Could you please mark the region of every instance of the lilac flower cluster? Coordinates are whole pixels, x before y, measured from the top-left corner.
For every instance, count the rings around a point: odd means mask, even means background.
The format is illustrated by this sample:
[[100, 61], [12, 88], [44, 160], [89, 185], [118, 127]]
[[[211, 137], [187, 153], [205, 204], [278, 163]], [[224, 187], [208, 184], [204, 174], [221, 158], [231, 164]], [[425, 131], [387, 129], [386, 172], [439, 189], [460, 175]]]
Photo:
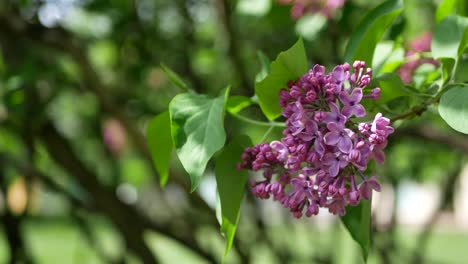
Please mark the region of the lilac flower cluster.
[[390, 120], [378, 113], [372, 121], [356, 123], [352, 117], [364, 118], [367, 110], [360, 103], [363, 98], [376, 99], [380, 96], [380, 88], [374, 88], [369, 94], [363, 94], [363, 89], [371, 82], [372, 72], [361, 60], [353, 63], [354, 73], [350, 73], [350, 64], [337, 65], [331, 73], [326, 74], [324, 66], [316, 65], [311, 70], [296, 81], [290, 81], [287, 85], [289, 89], [283, 89], [280, 93], [280, 104], [284, 109], [282, 114], [286, 119], [287, 128], [283, 132], [284, 137], [279, 141], [264, 143], [246, 149], [242, 156], [242, 161], [237, 168], [263, 172], [263, 179], [259, 181], [251, 181], [252, 192], [256, 197], [264, 199], [271, 197], [290, 210], [297, 219], [304, 214], [309, 217], [318, 214], [320, 207], [327, 208], [331, 213], [343, 216], [347, 205], [357, 205], [361, 199], [370, 199], [373, 190], [381, 191], [375, 175], [369, 178], [363, 175], [371, 158], [379, 162], [384, 162], [383, 150], [387, 143], [387, 138], [394, 130], [390, 125]]
[[328, 18], [332, 17], [336, 9], [337, 9], [343, 6], [346, 0], [324, 0], [326, 1], [320, 0], [277, 0], [278, 3], [283, 4], [292, 4], [291, 13], [291, 18], [298, 19], [307, 13], [320, 13]]

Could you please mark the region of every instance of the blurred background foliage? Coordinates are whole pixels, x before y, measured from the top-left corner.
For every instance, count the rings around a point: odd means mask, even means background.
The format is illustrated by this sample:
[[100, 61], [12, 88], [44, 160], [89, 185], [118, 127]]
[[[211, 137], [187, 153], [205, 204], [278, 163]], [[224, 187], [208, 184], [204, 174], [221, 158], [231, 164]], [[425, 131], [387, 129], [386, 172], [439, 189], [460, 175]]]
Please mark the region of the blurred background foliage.
[[[230, 83], [233, 95], [252, 96], [255, 77], [261, 67], [258, 50], [271, 59], [302, 36], [312, 65], [318, 63], [330, 67], [342, 63], [345, 44], [364, 14], [383, 1], [377, 0], [349, 0], [329, 18], [315, 14], [306, 14], [296, 20], [291, 17], [291, 6], [268, 0], [111, 0], [0, 0], [0, 205], [2, 225], [0, 236], [0, 263], [220, 263], [224, 246], [214, 212], [216, 203], [215, 183], [211, 168], [197, 192], [189, 194], [189, 179], [174, 156], [168, 186], [161, 190], [147, 149], [143, 132], [150, 118], [166, 109], [170, 99], [182, 91], [170, 82], [160, 66], [162, 62], [179, 74], [197, 92], [215, 95]], [[468, 149], [468, 138], [448, 128], [434, 109], [430, 108], [418, 118], [397, 124], [398, 130], [390, 139], [386, 164], [376, 168], [385, 187], [376, 207], [370, 263], [465, 263], [467, 257], [468, 235], [466, 226], [454, 223], [455, 196]], [[288, 212], [267, 202], [255, 200], [247, 193], [242, 209], [242, 214], [234, 247], [228, 258], [227, 263], [361, 263], [357, 248], [336, 218], [326, 215], [312, 219], [292, 220]], [[377, 48], [374, 65], [393, 60], [396, 64], [385, 64], [381, 72], [397, 70], [409, 42], [435, 27], [434, 13], [440, 0], [407, 0], [403, 11]], [[434, 186], [433, 209], [425, 221], [407, 224], [399, 218], [425, 204], [425, 200], [412, 199], [409, 182], [421, 186]], [[256, 143], [262, 139], [267, 128], [252, 126], [227, 116], [225, 125], [228, 135], [247, 133]], [[416, 89], [430, 86], [435, 66], [427, 65], [418, 69], [412, 84]], [[407, 108], [412, 102], [399, 98], [387, 104], [389, 112]], [[262, 119], [261, 111], [255, 107], [244, 112], [253, 118]], [[458, 0], [457, 13], [467, 15], [468, 3]], [[467, 79], [466, 60], [459, 68], [461, 78]], [[277, 138], [282, 131], [275, 129], [267, 139]], [[411, 208], [411, 201], [423, 201]]]

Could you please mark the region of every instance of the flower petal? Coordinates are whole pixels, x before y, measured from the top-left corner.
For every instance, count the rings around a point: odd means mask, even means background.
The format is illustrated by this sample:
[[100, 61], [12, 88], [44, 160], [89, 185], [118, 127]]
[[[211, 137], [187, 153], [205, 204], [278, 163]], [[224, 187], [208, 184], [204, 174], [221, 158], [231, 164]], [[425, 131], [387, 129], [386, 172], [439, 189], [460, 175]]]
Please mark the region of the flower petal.
[[346, 136], [342, 136], [344, 137], [341, 137], [338, 143], [338, 147], [341, 152], [345, 153], [349, 153], [351, 151], [352, 147], [352, 142], [350, 138]]
[[339, 132], [335, 131], [331, 131], [333, 132], [328, 132], [324, 137], [324, 141], [327, 145], [331, 145], [333, 146], [337, 144], [340, 140], [341, 138]]
[[364, 117], [366, 114], [366, 112], [364, 108], [361, 104], [359, 104], [354, 106], [354, 113], [356, 117]]
[[355, 89], [354, 89], [351, 95], [351, 100], [355, 102], [356, 103], [360, 102], [363, 96], [363, 94], [362, 89], [358, 88], [357, 88]]

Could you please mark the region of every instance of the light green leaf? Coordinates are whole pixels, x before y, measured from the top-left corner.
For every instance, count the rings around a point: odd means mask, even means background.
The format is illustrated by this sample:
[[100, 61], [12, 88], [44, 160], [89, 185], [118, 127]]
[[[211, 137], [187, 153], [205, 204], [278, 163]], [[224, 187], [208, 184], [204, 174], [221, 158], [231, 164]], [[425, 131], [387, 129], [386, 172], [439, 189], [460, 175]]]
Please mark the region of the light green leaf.
[[394, 73], [386, 73], [376, 78], [376, 79], [381, 89], [381, 95], [378, 101], [378, 103], [384, 104], [385, 103], [396, 98], [409, 95], [409, 90], [405, 86], [400, 77]]
[[458, 48], [458, 56], [461, 56], [468, 47], [468, 27], [466, 27], [461, 41]]
[[229, 97], [227, 102], [226, 109], [229, 112], [234, 114], [239, 112], [245, 108], [251, 105], [252, 105], [252, 101], [250, 98], [243, 96], [232, 96], [230, 97]]
[[451, 58], [457, 61], [458, 57], [458, 52], [460, 43], [464, 35], [465, 30], [468, 25], [468, 18], [454, 15], [449, 15], [436, 26], [433, 37], [431, 45], [432, 53], [434, 58]]
[[236, 11], [240, 14], [244, 15], [248, 15], [260, 17], [265, 15], [270, 11], [271, 7], [271, 1], [269, 0], [254, 0], [256, 1], [248, 0], [241, 0], [237, 2]]
[[328, 21], [327, 17], [321, 14], [317, 13], [315, 14], [307, 14], [301, 17], [297, 22], [295, 27], [295, 31], [301, 36], [310, 41], [314, 40], [319, 36], [319, 32], [324, 28]]
[[270, 71], [270, 63], [271, 63], [269, 59], [262, 51], [258, 51], [257, 53], [259, 60], [261, 64], [261, 69], [259, 73], [257, 73], [255, 80], [256, 82], [260, 82], [261, 81], [267, 76]]
[[345, 61], [351, 63], [356, 60], [361, 60], [366, 62], [369, 67], [372, 63], [375, 47], [385, 32], [390, 26], [394, 20], [400, 13], [402, 10], [402, 5], [401, 1], [389, 0], [378, 6], [367, 14], [359, 24], [348, 43], [345, 53]]
[[287, 87], [287, 82], [291, 80], [295, 80], [307, 72], [308, 69], [306, 53], [302, 39], [299, 39], [291, 48], [286, 51], [280, 53], [276, 59], [276, 60], [271, 63], [271, 72], [261, 81], [256, 83], [255, 90], [261, 108], [266, 117], [270, 120], [274, 120], [281, 115], [281, 109], [279, 105], [279, 94], [280, 90]]
[[213, 98], [203, 95], [188, 93], [180, 94], [173, 98], [169, 105], [169, 110], [171, 118], [171, 124], [172, 136], [178, 157], [184, 168], [189, 173], [192, 183], [192, 192], [196, 189], [202, 177], [208, 162], [215, 152], [223, 147], [226, 139], [226, 134], [224, 128], [224, 110], [229, 92], [228, 87], [219, 97]]
[[166, 184], [168, 178], [169, 164], [172, 151], [174, 146], [171, 134], [171, 124], [168, 110], [158, 115], [152, 119], [149, 123], [147, 127], [147, 142], [153, 161], [155, 167], [160, 176], [160, 185], [163, 186]]
[[189, 91], [189, 87], [187, 85], [178, 74], [173, 71], [168, 67], [162, 63], [161, 62], [161, 67], [166, 74], [169, 78], [173, 84], [185, 91]]
[[349, 232], [353, 239], [360, 245], [364, 262], [366, 262], [369, 250], [371, 239], [371, 201], [363, 199], [360, 204], [354, 207], [350, 206], [346, 207], [346, 215], [341, 218], [344, 225]]
[[404, 50], [402, 46], [398, 44], [393, 41], [383, 41], [378, 43], [374, 51], [373, 64], [372, 63], [373, 74], [376, 75], [381, 74], [379, 73], [394, 72], [404, 61]]
[[443, 0], [442, 3], [439, 4], [439, 6], [436, 11], [435, 17], [436, 23], [438, 23], [444, 19], [447, 16], [454, 12], [456, 6], [457, 0]]
[[221, 231], [224, 235], [226, 239], [226, 244], [223, 262], [232, 246], [240, 214], [240, 207], [248, 177], [248, 172], [245, 170], [236, 170], [236, 164], [242, 160], [240, 158], [245, 148], [252, 145], [250, 139], [246, 136], [239, 136], [224, 148], [218, 158], [216, 159], [215, 170], [217, 185], [221, 208]]
[[449, 88], [441, 97], [440, 102], [438, 109], [441, 116], [447, 123], [451, 127], [457, 131], [463, 133], [468, 134], [468, 85], [459, 84]]

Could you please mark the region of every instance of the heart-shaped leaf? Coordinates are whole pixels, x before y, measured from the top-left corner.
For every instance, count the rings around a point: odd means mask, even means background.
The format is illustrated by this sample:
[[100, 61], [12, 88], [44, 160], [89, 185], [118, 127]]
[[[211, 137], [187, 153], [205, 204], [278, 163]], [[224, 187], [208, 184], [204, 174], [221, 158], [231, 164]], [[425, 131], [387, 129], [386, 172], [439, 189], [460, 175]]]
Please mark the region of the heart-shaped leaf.
[[454, 15], [449, 15], [442, 20], [435, 28], [433, 37], [431, 45], [432, 53], [434, 58], [451, 58], [456, 61], [458, 58], [458, 53], [460, 44], [464, 36], [465, 31], [468, 25], [468, 18]]
[[300, 39], [289, 49], [279, 54], [275, 61], [272, 62], [270, 66], [270, 71], [268, 75], [255, 85], [255, 91], [258, 98], [259, 104], [264, 114], [269, 120], [273, 120], [280, 116], [282, 110], [279, 104], [279, 94], [280, 90], [287, 87], [287, 82], [291, 80], [296, 80], [308, 70], [307, 58], [302, 39]]
[[440, 102], [438, 109], [441, 116], [447, 123], [451, 127], [456, 130], [462, 133], [468, 134], [468, 85], [462, 85], [461, 84], [449, 88], [441, 97]]
[[180, 94], [173, 98], [169, 105], [169, 110], [171, 118], [171, 124], [172, 136], [178, 157], [184, 168], [189, 173], [192, 183], [192, 192], [196, 189], [202, 177], [208, 162], [215, 152], [221, 149], [224, 145], [226, 138], [226, 134], [224, 128], [224, 113], [225, 105], [229, 92], [229, 87], [217, 98], [213, 98], [203, 95], [188, 93]]

